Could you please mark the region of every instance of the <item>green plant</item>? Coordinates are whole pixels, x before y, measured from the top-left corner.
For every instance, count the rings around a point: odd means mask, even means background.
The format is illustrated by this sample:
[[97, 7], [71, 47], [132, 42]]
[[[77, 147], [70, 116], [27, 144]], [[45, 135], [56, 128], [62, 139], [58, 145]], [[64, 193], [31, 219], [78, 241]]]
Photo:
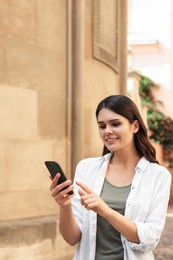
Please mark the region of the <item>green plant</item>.
[[151, 132], [150, 139], [164, 146], [166, 146], [173, 145], [173, 120], [169, 117], [166, 116], [161, 112], [160, 111], [153, 108], [149, 108], [147, 112], [147, 118], [148, 128], [149, 128]]
[[149, 138], [154, 142], [158, 143], [163, 146], [164, 150], [164, 159], [168, 164], [168, 166], [173, 168], [173, 119], [163, 114], [162, 112], [157, 109], [157, 102], [152, 94], [152, 88], [155, 87], [159, 87], [154, 82], [147, 77], [137, 72], [135, 72], [136, 77], [137, 76], [139, 83], [139, 94], [141, 99], [141, 103], [143, 107], [144, 106], [148, 108], [147, 111], [147, 122], [150, 133]]
[[141, 98], [142, 107], [143, 106], [148, 106], [150, 104], [154, 103], [154, 98], [151, 92], [151, 88], [156, 86], [153, 81], [151, 81], [148, 77], [141, 75], [139, 77], [139, 94]]

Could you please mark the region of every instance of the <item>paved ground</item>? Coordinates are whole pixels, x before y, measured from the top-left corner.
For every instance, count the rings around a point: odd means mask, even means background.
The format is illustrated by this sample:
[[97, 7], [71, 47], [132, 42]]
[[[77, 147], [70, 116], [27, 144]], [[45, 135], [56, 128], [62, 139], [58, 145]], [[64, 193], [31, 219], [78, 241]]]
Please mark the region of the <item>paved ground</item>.
[[166, 221], [165, 227], [163, 232], [162, 235], [161, 239], [157, 247], [154, 252], [155, 258], [155, 260], [173, 260], [173, 208], [169, 208]]

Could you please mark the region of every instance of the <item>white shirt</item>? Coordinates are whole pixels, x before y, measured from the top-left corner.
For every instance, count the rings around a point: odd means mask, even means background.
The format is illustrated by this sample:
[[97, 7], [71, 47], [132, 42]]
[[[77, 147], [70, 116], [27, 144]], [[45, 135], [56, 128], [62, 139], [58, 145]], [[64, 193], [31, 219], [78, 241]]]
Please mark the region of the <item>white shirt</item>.
[[[130, 192], [126, 202], [125, 216], [136, 223], [138, 235], [140, 240], [140, 244], [129, 242], [126, 238], [121, 235], [122, 242], [124, 249], [124, 260], [152, 260], [154, 259], [152, 251], [158, 244], [165, 222], [170, 191], [171, 175], [166, 168], [158, 164], [149, 162], [145, 157], [142, 157], [135, 168], [135, 174], [132, 183]], [[94, 211], [85, 209], [80, 202], [80, 197], [78, 194], [78, 187], [75, 182], [78, 181], [82, 182], [100, 196], [106, 173], [108, 164], [112, 154], [110, 153], [102, 157], [85, 159], [79, 162], [77, 166], [74, 181], [75, 190], [75, 195], [72, 199], [72, 206], [75, 217], [82, 234], [81, 240], [78, 245], [73, 260], [95, 260], [96, 239], [97, 215]]]

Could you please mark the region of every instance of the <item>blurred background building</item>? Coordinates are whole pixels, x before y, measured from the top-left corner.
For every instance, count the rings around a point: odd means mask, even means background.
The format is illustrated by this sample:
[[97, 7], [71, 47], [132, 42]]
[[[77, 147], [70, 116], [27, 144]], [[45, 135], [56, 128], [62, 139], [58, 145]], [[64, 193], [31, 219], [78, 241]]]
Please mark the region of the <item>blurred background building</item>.
[[[160, 0], [142, 1], [144, 0], [128, 0], [128, 31], [127, 35], [128, 43], [128, 60], [127, 64], [129, 75], [127, 82], [127, 91], [130, 96], [137, 100], [137, 98], [139, 91], [139, 80], [132, 76], [134, 71], [136, 71], [141, 75], [146, 77], [154, 83], [156, 87], [152, 89], [152, 95], [157, 105], [158, 110], [171, 120], [170, 124], [166, 125], [166, 120], [160, 128], [160, 133], [166, 127], [170, 128], [171, 132], [165, 131], [159, 134], [165, 135], [168, 140], [166, 144], [160, 146], [160, 142], [159, 138], [153, 142], [157, 152], [157, 157], [161, 164], [163, 164], [168, 167], [171, 173], [173, 173], [173, 139], [171, 136], [173, 136], [173, 108], [172, 104], [173, 96], [173, 24], [173, 1], [171, 0], [166, 1]], [[173, 184], [171, 188], [170, 205], [173, 205]], [[142, 108], [145, 121], [147, 122], [146, 107]], [[170, 164], [166, 163], [166, 157], [169, 157]]]
[[157, 99], [162, 101], [165, 109], [165, 113], [172, 117], [173, 117], [172, 99], [173, 97], [173, 78], [172, 74], [173, 70], [173, 0], [162, 1], [164, 0], [153, 0], [149, 1], [137, 0], [128, 0], [128, 48], [129, 52], [128, 65], [129, 69], [135, 70], [139, 71], [150, 78], [160, 86], [160, 87], [155, 93]]
[[[136, 81], [128, 77], [128, 70], [137, 70], [149, 76], [161, 86], [160, 90], [155, 95], [165, 103], [165, 110], [169, 115], [173, 116], [171, 101], [173, 93], [172, 68], [173, 64], [172, 42], [173, 32], [173, 24], [172, 15], [173, 1], [153, 0], [147, 1], [135, 0], [11, 0], [0, 0], [0, 146], [0, 260], [18, 260], [22, 259], [39, 260], [67, 260], [72, 258], [74, 248], [69, 247], [60, 236], [58, 229], [58, 207], [51, 197], [49, 190], [50, 183], [47, 170], [44, 165], [45, 160], [58, 160], [69, 178], [73, 178], [75, 167], [78, 161], [82, 158], [101, 155], [102, 149], [102, 144], [99, 139], [95, 117], [95, 110], [99, 101], [110, 94], [129, 94], [135, 101], [143, 113], [139, 97], [134, 88]], [[145, 18], [144, 24], [140, 25], [141, 17]]]

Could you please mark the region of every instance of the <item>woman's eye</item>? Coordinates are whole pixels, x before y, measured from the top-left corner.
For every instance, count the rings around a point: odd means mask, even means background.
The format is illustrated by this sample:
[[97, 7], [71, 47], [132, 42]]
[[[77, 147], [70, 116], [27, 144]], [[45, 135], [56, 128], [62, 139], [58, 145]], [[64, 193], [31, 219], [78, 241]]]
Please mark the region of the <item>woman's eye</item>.
[[112, 126], [115, 127], [119, 126], [121, 124], [119, 123], [112, 123]]
[[104, 125], [99, 125], [100, 130], [101, 129], [105, 129], [107, 127]]

